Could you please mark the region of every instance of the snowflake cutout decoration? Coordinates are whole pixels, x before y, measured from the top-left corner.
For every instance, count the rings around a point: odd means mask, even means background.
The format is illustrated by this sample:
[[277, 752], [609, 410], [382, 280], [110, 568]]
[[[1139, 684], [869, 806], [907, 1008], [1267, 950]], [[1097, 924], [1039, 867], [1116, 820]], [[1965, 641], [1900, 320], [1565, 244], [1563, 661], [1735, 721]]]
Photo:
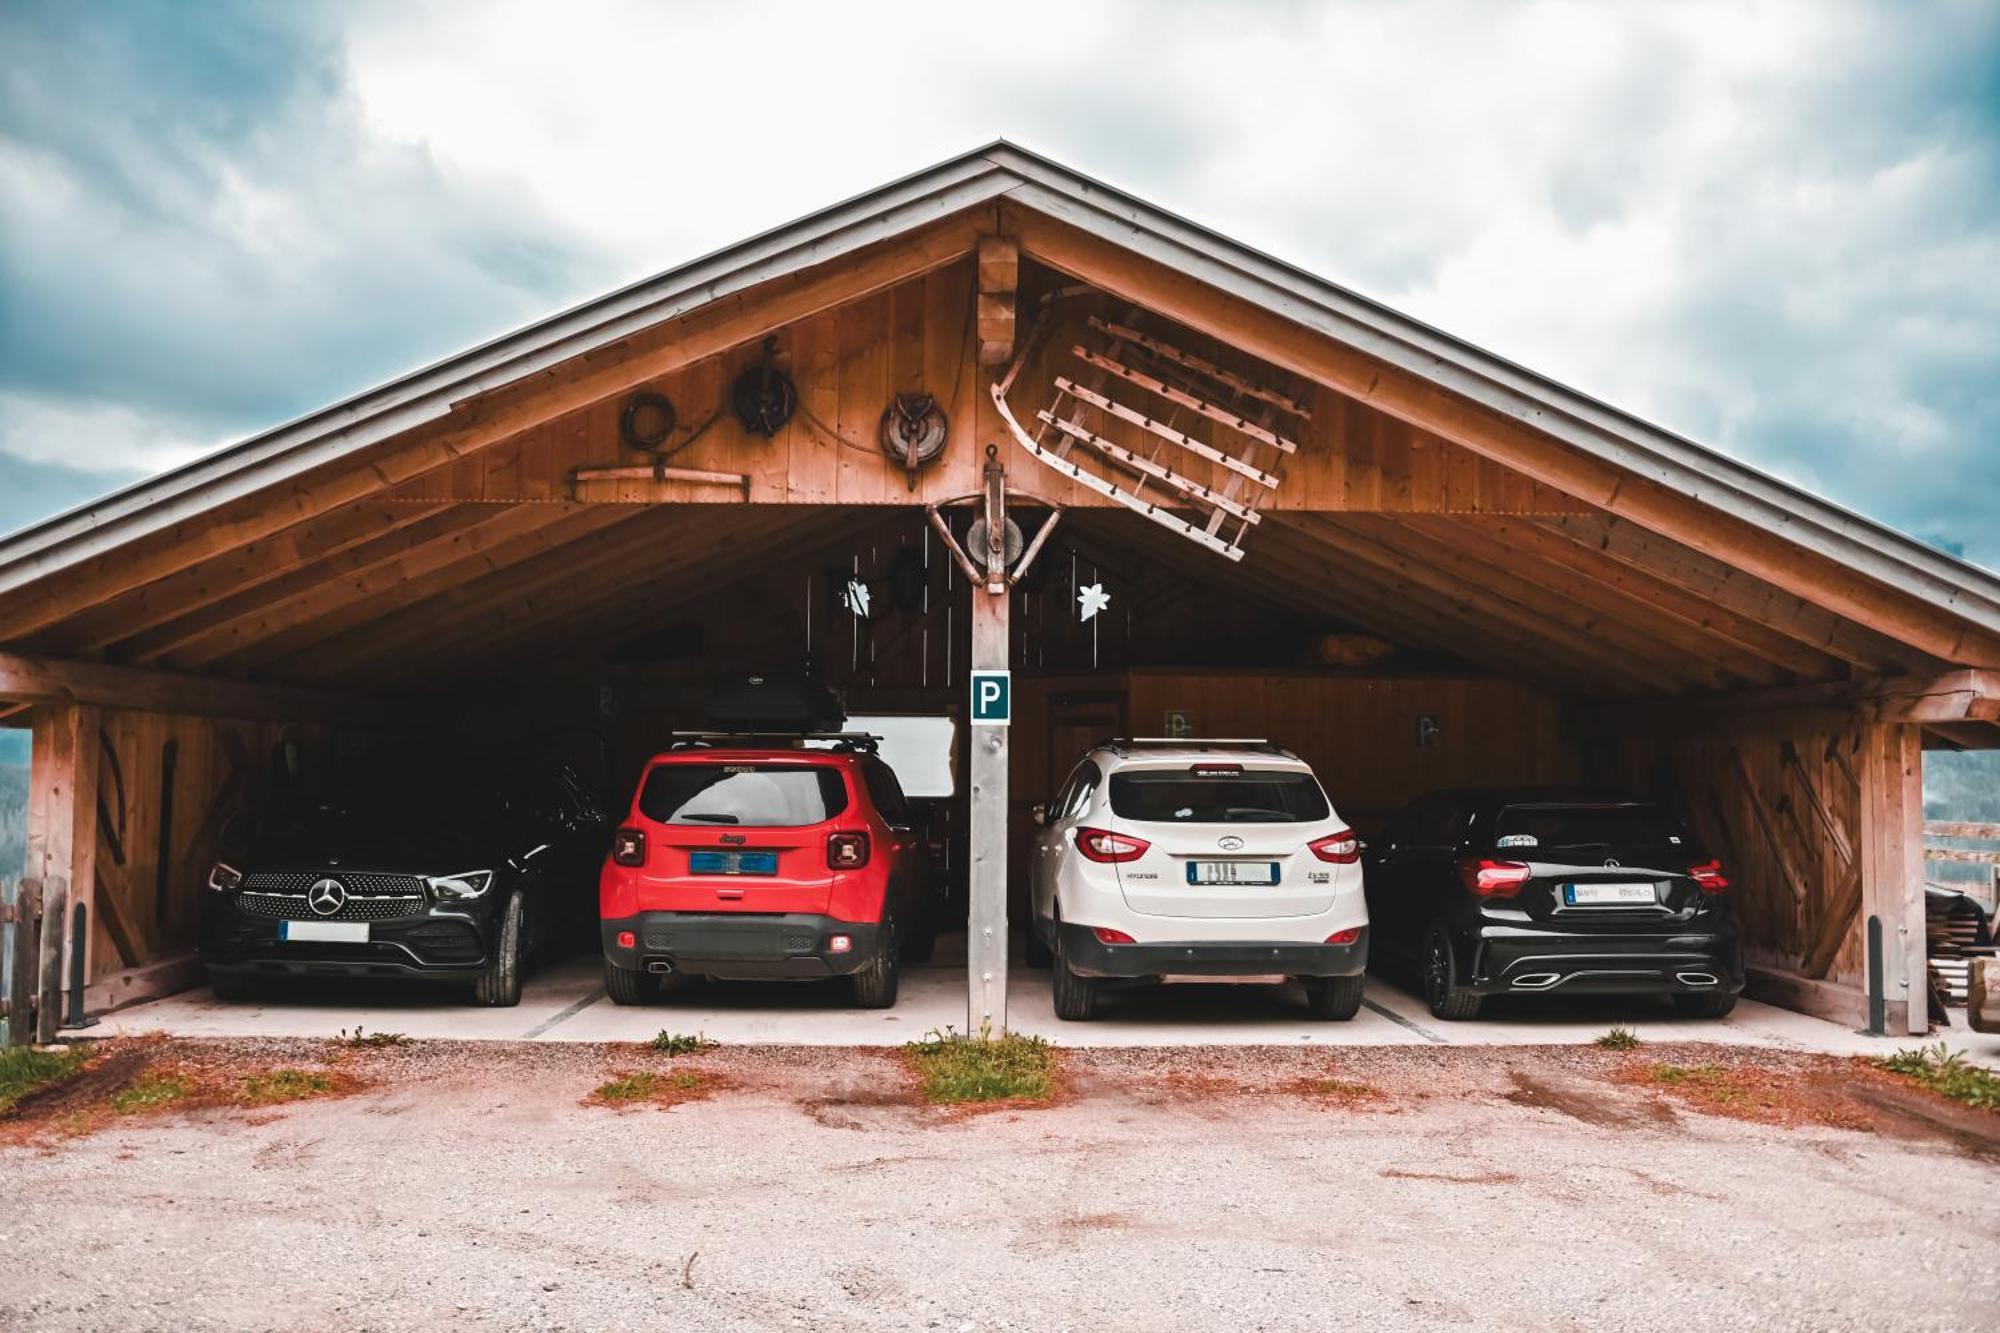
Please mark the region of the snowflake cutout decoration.
[[1083, 586], [1078, 593], [1081, 621], [1088, 621], [1107, 608], [1111, 600], [1101, 582]]
[[848, 578], [842, 593], [842, 606], [858, 619], [869, 619], [871, 610], [871, 595], [865, 582], [858, 578]]

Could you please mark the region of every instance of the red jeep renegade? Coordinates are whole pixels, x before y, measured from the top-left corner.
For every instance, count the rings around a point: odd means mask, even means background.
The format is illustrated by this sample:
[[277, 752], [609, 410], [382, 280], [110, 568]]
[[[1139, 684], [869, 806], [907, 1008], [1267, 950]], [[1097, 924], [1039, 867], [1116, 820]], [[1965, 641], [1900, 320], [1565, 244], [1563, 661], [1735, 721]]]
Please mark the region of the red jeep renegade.
[[908, 804], [891, 768], [873, 753], [873, 738], [849, 737], [830, 749], [687, 746], [651, 759], [600, 875], [600, 906], [607, 992], [617, 1004], [638, 1004], [695, 976], [725, 979], [848, 979], [857, 1005], [887, 1008], [897, 999], [899, 958], [923, 962], [934, 945], [926, 844], [911, 827]]

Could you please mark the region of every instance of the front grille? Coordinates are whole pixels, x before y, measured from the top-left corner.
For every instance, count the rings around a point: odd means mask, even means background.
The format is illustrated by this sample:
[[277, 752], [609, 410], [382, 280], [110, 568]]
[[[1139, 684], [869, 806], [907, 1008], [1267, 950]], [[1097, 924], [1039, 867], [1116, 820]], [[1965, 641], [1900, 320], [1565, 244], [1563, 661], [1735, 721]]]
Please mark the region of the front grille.
[[348, 921], [375, 921], [420, 915], [425, 911], [425, 899], [420, 895], [388, 895], [368, 897], [349, 897], [338, 911], [329, 916], [322, 916], [311, 908], [305, 894], [252, 892], [245, 891], [237, 895], [236, 902], [239, 908], [249, 914], [276, 919]]
[[424, 881], [416, 875], [370, 872], [324, 871], [305, 871], [283, 872], [253, 871], [245, 874], [241, 889], [275, 894], [304, 896], [312, 884], [321, 878], [333, 878], [339, 881], [350, 895], [377, 896], [403, 895], [422, 897]]

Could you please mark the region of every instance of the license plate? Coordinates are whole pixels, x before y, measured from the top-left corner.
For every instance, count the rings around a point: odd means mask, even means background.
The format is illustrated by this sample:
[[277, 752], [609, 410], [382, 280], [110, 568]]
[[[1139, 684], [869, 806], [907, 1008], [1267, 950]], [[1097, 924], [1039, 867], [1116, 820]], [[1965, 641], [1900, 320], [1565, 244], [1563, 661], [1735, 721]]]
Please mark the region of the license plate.
[[1564, 885], [1564, 900], [1567, 905], [1578, 906], [1613, 905], [1654, 905], [1657, 901], [1655, 887], [1649, 883], [1573, 884]]
[[706, 875], [775, 875], [777, 871], [777, 853], [773, 851], [697, 851], [690, 854], [690, 873]]
[[1279, 864], [1274, 862], [1218, 861], [1190, 861], [1187, 866], [1187, 883], [1191, 885], [1238, 885], [1271, 886], [1279, 883]]
[[288, 921], [278, 922], [278, 935], [281, 940], [303, 942], [365, 943], [370, 939], [370, 927], [368, 922]]

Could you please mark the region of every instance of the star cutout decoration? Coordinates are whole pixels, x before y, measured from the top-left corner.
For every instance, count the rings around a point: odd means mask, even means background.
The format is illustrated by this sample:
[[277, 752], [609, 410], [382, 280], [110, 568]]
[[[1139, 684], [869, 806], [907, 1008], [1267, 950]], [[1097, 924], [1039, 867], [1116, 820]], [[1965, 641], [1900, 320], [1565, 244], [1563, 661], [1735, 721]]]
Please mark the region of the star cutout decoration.
[[858, 578], [850, 578], [843, 589], [842, 600], [844, 608], [859, 619], [869, 619], [871, 610], [871, 595], [865, 582]]
[[1081, 621], [1088, 621], [1108, 607], [1111, 598], [1100, 582], [1084, 586], [1079, 590], [1078, 598]]

